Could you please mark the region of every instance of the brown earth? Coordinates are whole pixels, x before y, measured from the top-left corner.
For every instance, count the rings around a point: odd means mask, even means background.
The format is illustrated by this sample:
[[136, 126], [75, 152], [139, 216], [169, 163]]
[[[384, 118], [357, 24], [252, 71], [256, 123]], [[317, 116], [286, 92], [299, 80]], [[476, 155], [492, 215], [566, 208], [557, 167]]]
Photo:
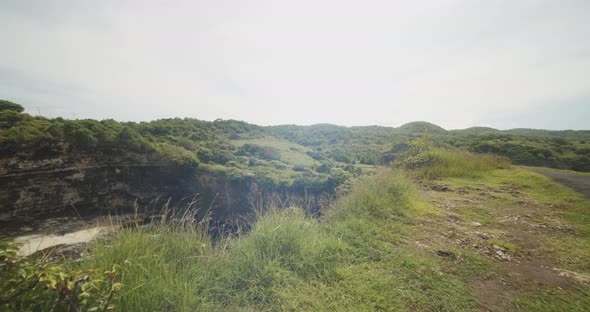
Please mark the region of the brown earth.
[[[560, 267], [567, 261], [552, 251], [553, 247], [549, 245], [547, 238], [566, 237], [574, 237], [576, 233], [575, 227], [569, 225], [560, 218], [560, 207], [550, 204], [537, 202], [523, 195], [518, 185], [505, 184], [500, 187], [492, 187], [482, 184], [467, 184], [453, 189], [449, 186], [422, 184], [422, 196], [442, 212], [442, 216], [422, 221], [417, 225], [419, 229], [416, 244], [420, 249], [424, 249], [440, 256], [452, 251], [458, 266], [462, 265], [467, 255], [475, 255], [493, 263], [494, 269], [469, 279], [470, 286], [479, 303], [479, 310], [484, 311], [514, 311], [513, 301], [541, 289], [563, 292], [579, 293], [590, 286], [590, 277], [586, 274], [568, 271]], [[579, 187], [580, 181], [584, 186], [589, 176], [554, 175], [566, 179], [568, 185]]]

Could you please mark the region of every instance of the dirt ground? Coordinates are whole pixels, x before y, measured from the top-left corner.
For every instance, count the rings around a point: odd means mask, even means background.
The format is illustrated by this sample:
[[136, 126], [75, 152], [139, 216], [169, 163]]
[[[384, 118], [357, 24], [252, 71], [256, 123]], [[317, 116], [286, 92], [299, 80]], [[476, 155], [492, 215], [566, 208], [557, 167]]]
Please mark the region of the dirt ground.
[[[536, 201], [524, 195], [522, 185], [507, 183], [497, 186], [470, 183], [449, 185], [442, 181], [437, 184], [422, 184], [422, 196], [443, 213], [442, 217], [422, 221], [418, 226], [423, 237], [418, 236], [416, 243], [417, 247], [441, 255], [454, 254], [458, 264], [470, 254], [485, 259], [495, 268], [489, 272], [470, 280], [470, 285], [479, 302], [479, 310], [484, 311], [512, 311], [520, 298], [527, 298], [543, 291], [562, 293], [567, 298], [582, 295], [590, 284], [590, 275], [565, 269], [563, 265], [569, 261], [569, 257], [556, 252], [552, 240], [579, 240], [576, 227], [566, 222], [561, 217], [559, 205]], [[590, 176], [547, 171], [547, 175], [589, 196]]]

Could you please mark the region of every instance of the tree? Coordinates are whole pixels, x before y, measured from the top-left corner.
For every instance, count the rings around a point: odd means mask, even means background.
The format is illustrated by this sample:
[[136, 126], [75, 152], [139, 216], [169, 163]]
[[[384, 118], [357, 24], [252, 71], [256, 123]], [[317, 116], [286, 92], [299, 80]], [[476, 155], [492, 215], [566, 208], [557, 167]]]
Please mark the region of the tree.
[[0, 100], [0, 111], [14, 111], [20, 113], [24, 111], [24, 109], [21, 105], [5, 100]]

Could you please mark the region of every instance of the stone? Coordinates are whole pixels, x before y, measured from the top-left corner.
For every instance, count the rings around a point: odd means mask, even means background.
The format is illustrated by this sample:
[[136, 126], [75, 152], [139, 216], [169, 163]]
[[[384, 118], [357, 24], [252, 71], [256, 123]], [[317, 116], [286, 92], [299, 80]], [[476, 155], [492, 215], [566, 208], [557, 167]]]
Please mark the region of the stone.
[[493, 249], [498, 251], [502, 251], [502, 252], [506, 250], [505, 248], [497, 245], [492, 245], [492, 247]]
[[476, 235], [481, 238], [486, 240], [490, 238], [490, 235], [489, 235], [485, 233], [480, 232], [476, 232]]
[[431, 189], [435, 191], [441, 192], [445, 192], [449, 191], [449, 190], [448, 186], [444, 185], [433, 184], [432, 186], [431, 184]]
[[495, 254], [496, 259], [503, 261], [511, 261], [511, 256], [507, 254], [500, 250], [497, 250]]
[[437, 255], [438, 255], [442, 257], [455, 257], [455, 254], [453, 252], [445, 250], [438, 250], [436, 251]]

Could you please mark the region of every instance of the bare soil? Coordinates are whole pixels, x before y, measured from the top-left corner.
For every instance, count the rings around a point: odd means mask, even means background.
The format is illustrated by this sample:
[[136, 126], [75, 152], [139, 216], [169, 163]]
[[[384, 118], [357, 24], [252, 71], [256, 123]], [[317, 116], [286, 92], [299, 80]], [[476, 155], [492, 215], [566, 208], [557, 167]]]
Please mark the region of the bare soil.
[[[559, 264], [566, 261], [552, 251], [552, 247], [547, 242], [546, 237], [559, 237], [575, 235], [575, 230], [559, 217], [558, 208], [551, 204], [537, 202], [521, 194], [519, 186], [507, 184], [496, 189], [482, 184], [473, 184], [455, 188], [426, 185], [422, 185], [422, 196], [442, 212], [443, 216], [418, 223], [417, 246], [440, 255], [442, 250], [454, 250], [457, 254], [458, 266], [466, 254], [473, 254], [482, 257], [493, 264], [494, 270], [469, 280], [473, 292], [479, 302], [479, 310], [484, 311], [512, 311], [511, 301], [539, 289], [575, 292], [590, 286], [587, 281], [588, 275], [562, 269]], [[547, 172], [559, 178], [573, 188], [579, 189], [590, 185], [590, 176]]]

